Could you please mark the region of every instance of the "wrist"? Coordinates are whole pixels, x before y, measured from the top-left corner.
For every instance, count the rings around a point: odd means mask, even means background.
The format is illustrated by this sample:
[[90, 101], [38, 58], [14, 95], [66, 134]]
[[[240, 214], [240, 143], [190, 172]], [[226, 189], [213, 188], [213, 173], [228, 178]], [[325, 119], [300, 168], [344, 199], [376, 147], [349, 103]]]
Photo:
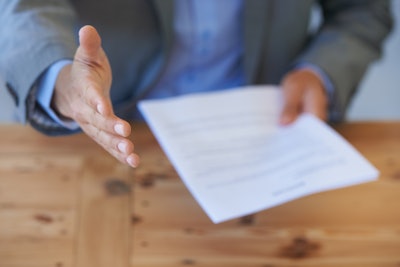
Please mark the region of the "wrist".
[[68, 64], [61, 69], [58, 76], [56, 80], [54, 92], [52, 97], [50, 106], [58, 116], [64, 120], [73, 120], [70, 111], [69, 113], [68, 97], [67, 92], [69, 91], [68, 88], [71, 84], [71, 74], [72, 64]]

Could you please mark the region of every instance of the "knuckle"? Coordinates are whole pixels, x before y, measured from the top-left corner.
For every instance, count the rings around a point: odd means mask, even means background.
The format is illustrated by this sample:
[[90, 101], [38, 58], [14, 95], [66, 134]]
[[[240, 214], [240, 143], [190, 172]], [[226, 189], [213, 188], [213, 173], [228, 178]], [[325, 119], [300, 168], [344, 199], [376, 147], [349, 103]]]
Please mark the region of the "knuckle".
[[78, 109], [72, 109], [72, 117], [75, 121], [79, 122], [83, 122], [84, 120], [84, 114]]

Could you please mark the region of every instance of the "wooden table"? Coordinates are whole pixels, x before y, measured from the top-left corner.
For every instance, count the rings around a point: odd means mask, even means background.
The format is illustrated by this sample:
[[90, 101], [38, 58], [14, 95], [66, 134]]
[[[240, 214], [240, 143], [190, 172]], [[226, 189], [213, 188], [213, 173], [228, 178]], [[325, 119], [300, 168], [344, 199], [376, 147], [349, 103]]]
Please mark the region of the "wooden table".
[[146, 126], [142, 124], [134, 125], [133, 137], [137, 151], [141, 156], [141, 166], [135, 170], [118, 163], [83, 134], [53, 138], [44, 136], [25, 126], [7, 125], [0, 126], [0, 267], [82, 267], [171, 266], [266, 267], [289, 266], [350, 266], [371, 267], [400, 266], [400, 123], [356, 123], [337, 125], [336, 129], [347, 139], [382, 172], [379, 181], [313, 195], [246, 217], [215, 225], [211, 222], [186, 189]]

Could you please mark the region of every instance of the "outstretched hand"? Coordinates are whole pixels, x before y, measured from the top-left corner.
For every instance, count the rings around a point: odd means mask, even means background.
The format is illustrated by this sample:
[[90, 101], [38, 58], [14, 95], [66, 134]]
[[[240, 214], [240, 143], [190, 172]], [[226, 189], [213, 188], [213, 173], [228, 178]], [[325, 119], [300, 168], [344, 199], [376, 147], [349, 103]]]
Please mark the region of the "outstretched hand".
[[72, 64], [68, 65], [62, 69], [57, 79], [55, 91], [53, 97], [52, 106], [61, 116], [71, 119], [77, 122], [83, 131], [112, 155], [120, 161], [134, 167], [138, 166], [139, 158], [135, 153], [133, 144], [128, 138], [131, 132], [131, 128], [129, 123], [119, 118], [114, 114], [112, 105], [109, 94], [112, 78], [110, 66], [106, 55], [101, 46], [101, 39], [95, 28], [91, 26], [83, 26], [79, 32], [79, 41], [80, 45], [77, 50]]

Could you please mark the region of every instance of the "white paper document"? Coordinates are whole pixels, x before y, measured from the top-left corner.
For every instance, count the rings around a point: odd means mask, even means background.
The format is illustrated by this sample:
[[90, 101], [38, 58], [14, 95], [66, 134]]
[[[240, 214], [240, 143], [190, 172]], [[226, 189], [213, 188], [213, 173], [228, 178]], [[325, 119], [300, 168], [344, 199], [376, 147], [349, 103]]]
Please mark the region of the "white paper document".
[[147, 100], [139, 102], [139, 108], [154, 134], [185, 184], [192, 194], [214, 223], [217, 223], [259, 211], [314, 193], [376, 180], [380, 173], [346, 141], [331, 128], [310, 114], [301, 115], [294, 124], [285, 127], [277, 125], [281, 102], [280, 90], [275, 87], [263, 86], [251, 86], [215, 92], [194, 94], [158, 100]]

